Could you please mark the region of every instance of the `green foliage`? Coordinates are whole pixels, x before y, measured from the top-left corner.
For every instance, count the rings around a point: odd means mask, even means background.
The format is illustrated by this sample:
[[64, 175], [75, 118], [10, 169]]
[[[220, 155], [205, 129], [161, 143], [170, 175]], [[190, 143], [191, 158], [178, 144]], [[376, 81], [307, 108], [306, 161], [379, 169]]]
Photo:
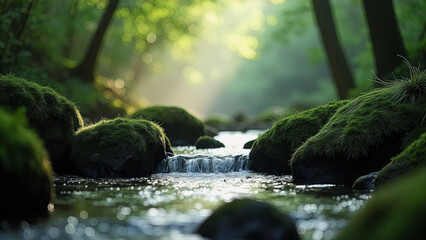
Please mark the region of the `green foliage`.
[[294, 223], [290, 217], [280, 211], [280, 210], [269, 204], [249, 199], [236, 199], [229, 203], [226, 203], [214, 211], [212, 215], [207, 218], [198, 228], [197, 233], [206, 238], [213, 239], [278, 239], [299, 240], [300, 238], [298, 234]]
[[183, 109], [178, 107], [164, 106], [153, 106], [143, 109], [139, 110], [130, 116], [132, 118], [140, 118], [150, 120], [155, 122], [159, 124], [164, 130], [166, 134], [170, 140], [173, 146], [189, 145], [193, 145], [199, 137], [204, 135], [204, 125], [200, 120]]
[[368, 240], [375, 240], [379, 239], [396, 240], [404, 239], [411, 240], [420, 240], [426, 238], [426, 232], [424, 226], [426, 219], [426, 191], [423, 190], [426, 188], [426, 169], [424, 168], [412, 176], [406, 179], [399, 181], [395, 184], [382, 189], [374, 194], [372, 198], [368, 201], [364, 208], [360, 210], [354, 218], [338, 235], [335, 240], [357, 240], [361, 239]]
[[79, 112], [73, 103], [50, 88], [40, 86], [37, 84], [29, 82], [24, 79], [15, 77], [11, 75], [0, 76], [0, 105], [7, 109], [14, 110], [20, 107], [25, 107], [29, 126], [35, 130], [43, 140], [46, 148], [49, 153], [53, 168], [58, 173], [62, 172], [66, 167], [66, 161], [70, 143], [75, 131], [84, 125]]
[[423, 129], [423, 133], [417, 140], [413, 142], [402, 152], [398, 155], [396, 157], [392, 158], [392, 162], [379, 171], [375, 181], [375, 187], [381, 187], [390, 184], [394, 182], [402, 177], [407, 176], [417, 170], [426, 166], [426, 132], [424, 127]]
[[305, 141], [310, 137], [316, 134], [334, 113], [341, 107], [348, 103], [347, 99], [340, 101], [336, 101], [286, 117], [275, 123], [272, 128], [271, 128], [261, 135], [258, 138], [254, 143], [250, 155], [250, 169], [258, 171], [264, 171], [279, 174], [290, 174], [291, 170], [288, 163], [293, 152]]
[[16, 219], [25, 218], [34, 215], [43, 215], [47, 213], [47, 206], [51, 199], [53, 187], [52, 182], [52, 172], [47, 153], [44, 148], [42, 142], [36, 134], [25, 126], [26, 124], [25, 112], [21, 109], [17, 112], [13, 114], [9, 114], [0, 108], [0, 190], [2, 193], [2, 204], [0, 205], [1, 219], [18, 218]]
[[[353, 179], [369, 172], [376, 171], [389, 162], [391, 156], [398, 153], [402, 145], [402, 138], [414, 129], [421, 126], [426, 112], [426, 99], [420, 91], [407, 91], [406, 86], [414, 83], [423, 85], [426, 79], [422, 78], [419, 82], [416, 76], [407, 80], [394, 82], [389, 86], [369, 92], [353, 100], [338, 110], [334, 116], [330, 119], [318, 133], [306, 141], [294, 154], [291, 161], [295, 181], [327, 181], [331, 182], [338, 181], [349, 182]], [[324, 177], [330, 174], [329, 178]]]
[[156, 124], [149, 121], [138, 119], [129, 119], [117, 118], [113, 120], [103, 120], [97, 123], [81, 129], [78, 131], [72, 141], [70, 159], [72, 167], [69, 171], [79, 175], [96, 178], [101, 177], [142, 177], [151, 175], [156, 168], [158, 163], [166, 157], [168, 152], [172, 153], [170, 144], [161, 127]]
[[213, 137], [207, 136], [201, 136], [196, 140], [195, 145], [197, 149], [217, 148], [225, 147], [225, 145], [219, 141], [215, 140]]

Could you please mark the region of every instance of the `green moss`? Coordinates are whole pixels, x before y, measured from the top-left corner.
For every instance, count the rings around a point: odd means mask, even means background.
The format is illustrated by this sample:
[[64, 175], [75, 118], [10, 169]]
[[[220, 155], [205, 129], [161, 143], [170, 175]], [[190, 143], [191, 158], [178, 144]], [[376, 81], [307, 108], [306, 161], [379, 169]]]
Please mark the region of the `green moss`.
[[131, 115], [131, 118], [141, 118], [156, 122], [163, 128], [170, 141], [173, 146], [194, 145], [197, 138], [204, 135], [204, 125], [200, 120], [183, 109], [178, 107], [162, 106], [153, 106], [138, 111]]
[[296, 149], [299, 146], [310, 137], [318, 132], [321, 128], [336, 111], [339, 108], [347, 103], [349, 101], [344, 100], [342, 101], [331, 102], [327, 104], [286, 117], [274, 124], [272, 128], [271, 128], [261, 135], [258, 138], [253, 144], [249, 159], [250, 163], [250, 169], [256, 171], [265, 172], [275, 174], [291, 174], [291, 170], [288, 162], [290, 159], [292, 154]]
[[53, 168], [58, 173], [66, 172], [67, 168], [67, 164], [66, 160], [68, 157], [70, 143], [75, 131], [84, 125], [78, 110], [74, 104], [64, 97], [58, 94], [50, 88], [40, 86], [34, 83], [29, 82], [23, 79], [9, 75], [7, 76], [0, 76], [0, 105], [10, 110], [15, 110], [20, 107], [25, 107], [29, 126], [34, 129], [43, 140], [45, 146], [49, 153]]
[[2, 197], [0, 208], [0, 219], [25, 219], [29, 217], [44, 215], [48, 213], [47, 207], [51, 199], [53, 187], [52, 184], [52, 172], [46, 152], [41, 141], [33, 131], [25, 127], [26, 121], [24, 111], [19, 111], [13, 115], [11, 115], [0, 109], [0, 190]]
[[215, 239], [276, 239], [299, 240], [300, 238], [298, 234], [294, 223], [291, 218], [273, 206], [269, 204], [249, 199], [238, 199], [223, 205], [214, 211], [214, 213], [203, 222], [196, 232], [206, 238]]
[[417, 240], [426, 239], [426, 231], [424, 225], [426, 221], [426, 190], [426, 169], [424, 168], [411, 177], [398, 182], [394, 185], [391, 185], [376, 192], [373, 196], [367, 203], [364, 208], [359, 211], [353, 219], [337, 236], [335, 240], [375, 240], [379, 239], [394, 240], [406, 239], [407, 240]]
[[197, 149], [217, 148], [225, 147], [225, 145], [219, 141], [215, 140], [213, 137], [207, 136], [202, 136], [197, 139], [195, 145]]
[[387, 185], [404, 176], [406, 176], [419, 169], [426, 166], [426, 130], [417, 140], [413, 142], [401, 153], [392, 159], [392, 161], [381, 170], [379, 171], [375, 181], [375, 187], [380, 187], [384, 185]]
[[410, 132], [421, 125], [426, 112], [426, 100], [422, 91], [407, 93], [407, 83], [403, 81], [397, 81], [386, 87], [372, 91], [353, 100], [340, 109], [336, 113], [319, 132], [308, 140], [296, 151], [291, 160], [294, 181], [301, 183], [352, 183], [357, 177], [380, 169], [389, 162], [391, 157], [401, 151], [402, 139]]
[[167, 152], [171, 151], [170, 144], [162, 129], [156, 124], [147, 120], [118, 118], [113, 120], [105, 120], [101, 121], [96, 124], [80, 129], [75, 136], [72, 141], [70, 158], [75, 174], [94, 178], [103, 177], [142, 177], [151, 175], [155, 170], [159, 162], [167, 157]]

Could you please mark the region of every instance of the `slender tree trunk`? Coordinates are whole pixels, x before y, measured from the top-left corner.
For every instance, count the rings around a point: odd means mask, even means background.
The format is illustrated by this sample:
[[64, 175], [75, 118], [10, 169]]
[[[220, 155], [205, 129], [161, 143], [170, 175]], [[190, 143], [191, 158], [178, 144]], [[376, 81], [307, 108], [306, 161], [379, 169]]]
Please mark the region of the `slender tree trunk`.
[[103, 38], [110, 23], [112, 19], [113, 14], [118, 6], [119, 0], [110, 0], [105, 12], [91, 41], [89, 46], [83, 59], [80, 63], [74, 70], [74, 74], [80, 77], [83, 81], [91, 83], [94, 82], [94, 74], [98, 55], [101, 48]]
[[398, 66], [403, 62], [403, 59], [397, 55], [407, 57], [407, 53], [398, 27], [392, 0], [363, 0], [363, 4], [368, 24], [370, 36], [373, 45], [377, 75], [381, 79], [391, 73]]
[[347, 98], [350, 89], [355, 87], [355, 86], [351, 71], [337, 36], [336, 30], [332, 14], [331, 6], [330, 5], [329, 0], [312, 0], [313, 6], [314, 11], [317, 23], [320, 33], [323, 45], [325, 49], [327, 55], [328, 63], [332, 76], [337, 89], [338, 94], [341, 99]]
[[71, 2], [70, 11], [70, 18], [69, 23], [67, 27], [67, 33], [66, 33], [68, 41], [64, 46], [63, 49], [63, 53], [66, 58], [70, 57], [73, 44], [75, 28], [75, 22], [78, 9], [79, 1], [80, 0], [74, 0]]

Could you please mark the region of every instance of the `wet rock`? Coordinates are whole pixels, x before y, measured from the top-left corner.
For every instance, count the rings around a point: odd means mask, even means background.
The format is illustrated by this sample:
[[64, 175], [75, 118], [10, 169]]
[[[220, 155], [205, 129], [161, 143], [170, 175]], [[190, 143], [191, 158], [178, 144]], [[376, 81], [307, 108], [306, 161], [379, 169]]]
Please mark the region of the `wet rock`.
[[197, 149], [203, 149], [218, 148], [225, 147], [225, 145], [219, 141], [209, 136], [203, 136], [201, 137], [200, 137], [196, 140], [195, 145]]
[[80, 129], [72, 141], [70, 158], [74, 173], [78, 175], [95, 178], [104, 177], [139, 177], [150, 176], [156, 169], [159, 162], [167, 157], [167, 152], [172, 152], [169, 142], [162, 129], [156, 124], [149, 121], [138, 119], [126, 119], [118, 118], [113, 120], [104, 120], [93, 125]]
[[136, 119], [140, 118], [149, 120], [158, 123], [164, 130], [172, 145], [173, 146], [185, 146], [194, 145], [195, 142], [199, 137], [204, 136], [204, 124], [197, 118], [183, 109], [178, 107], [164, 106], [153, 106], [138, 111], [131, 116], [131, 118]]
[[426, 228], [423, 226], [426, 221], [426, 191], [423, 190], [426, 188], [426, 169], [424, 168], [410, 177], [383, 188], [376, 192], [370, 200], [366, 204], [353, 218], [348, 224], [338, 235], [335, 240], [355, 240], [364, 239], [369, 240], [377, 239], [398, 240], [402, 239], [419, 240], [426, 239]]
[[251, 140], [245, 143], [243, 147], [243, 149], [251, 149], [253, 145], [256, 140], [256, 139], [252, 140]]
[[48, 87], [43, 87], [29, 81], [9, 75], [0, 77], [0, 105], [7, 109], [14, 110], [20, 107], [25, 107], [29, 127], [35, 130], [42, 139], [45, 147], [48, 150], [53, 169], [59, 174], [64, 173], [68, 168], [68, 162], [67, 162], [71, 140], [76, 130], [83, 126], [83, 121], [75, 105], [67, 99]]
[[280, 175], [285, 174], [291, 174], [291, 169], [289, 165], [289, 161], [294, 151], [305, 141], [310, 137], [316, 134], [320, 129], [336, 111], [339, 108], [349, 101], [337, 101], [339, 102], [334, 102], [295, 114], [284, 118], [274, 124], [274, 126], [258, 137], [251, 148], [250, 157], [250, 169], [254, 171]]
[[389, 163], [391, 158], [402, 150], [403, 138], [412, 131], [420, 126], [424, 118], [426, 106], [426, 99], [423, 93], [426, 89], [416, 92], [418, 88], [426, 88], [425, 77], [419, 79], [415, 76], [411, 80], [397, 81], [389, 86], [372, 91], [353, 100], [338, 110], [335, 114], [323, 127], [318, 133], [310, 138], [296, 150], [291, 160], [291, 165], [293, 172], [293, 179], [295, 183], [312, 184], [319, 183], [352, 184], [358, 177], [371, 172], [379, 170]]
[[300, 238], [298, 234], [294, 223], [291, 218], [270, 204], [248, 199], [239, 199], [223, 205], [214, 211], [214, 213], [203, 222], [196, 232], [206, 238], [215, 239], [246, 239], [295, 240], [299, 240]]
[[0, 220], [22, 220], [47, 215], [48, 211], [48, 206], [51, 200], [53, 191], [52, 180], [52, 171], [48, 157], [40, 139], [34, 132], [25, 126], [26, 122], [24, 111], [20, 110], [16, 113], [12, 115], [0, 109], [0, 191], [2, 196], [0, 203]]
[[377, 172], [372, 172], [372, 173], [359, 177], [355, 182], [352, 187], [352, 189], [360, 191], [372, 191], [374, 188], [375, 179], [377, 175]]
[[381, 187], [392, 183], [398, 179], [402, 177], [407, 176], [419, 169], [426, 166], [426, 130], [417, 140], [413, 142], [401, 153], [392, 159], [392, 161], [382, 169], [379, 171], [375, 183], [375, 187]]

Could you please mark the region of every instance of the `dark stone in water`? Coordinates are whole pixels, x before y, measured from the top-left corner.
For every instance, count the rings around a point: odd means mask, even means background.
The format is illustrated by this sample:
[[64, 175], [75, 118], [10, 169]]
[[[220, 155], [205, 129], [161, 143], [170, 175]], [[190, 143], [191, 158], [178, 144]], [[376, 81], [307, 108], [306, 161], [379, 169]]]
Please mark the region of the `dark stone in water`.
[[253, 140], [251, 140], [245, 143], [243, 147], [243, 149], [251, 149], [253, 145], [253, 143], [257, 140], [255, 139]]
[[355, 182], [352, 187], [354, 190], [365, 191], [371, 191], [374, 189], [375, 179], [377, 175], [378, 172], [372, 172], [372, 173], [359, 177]]
[[224, 205], [215, 210], [213, 214], [204, 221], [196, 232], [206, 238], [217, 239], [244, 239], [295, 240], [299, 240], [300, 238], [298, 234], [294, 223], [290, 217], [273, 206], [269, 204], [249, 199], [238, 199]]
[[220, 148], [225, 147], [225, 145], [221, 142], [217, 140], [216, 141], [213, 137], [207, 136], [204, 136], [200, 137], [196, 140], [195, 145], [197, 149], [203, 149]]

